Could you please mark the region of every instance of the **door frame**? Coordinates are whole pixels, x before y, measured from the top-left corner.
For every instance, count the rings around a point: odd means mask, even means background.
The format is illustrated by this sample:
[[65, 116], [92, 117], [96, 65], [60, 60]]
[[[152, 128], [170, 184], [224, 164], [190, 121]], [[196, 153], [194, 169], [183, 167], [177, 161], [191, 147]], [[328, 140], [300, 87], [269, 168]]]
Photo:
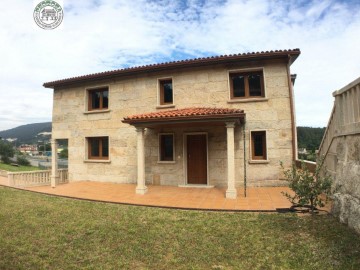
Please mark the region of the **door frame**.
[[[209, 186], [209, 158], [208, 139], [208, 133], [206, 132], [185, 132], [183, 135], [183, 149], [184, 157], [183, 161], [184, 173], [184, 185], [187, 186]], [[206, 149], [207, 175], [206, 184], [203, 185], [199, 184], [188, 184], [187, 163], [187, 137], [190, 135], [205, 135], [206, 143]]]

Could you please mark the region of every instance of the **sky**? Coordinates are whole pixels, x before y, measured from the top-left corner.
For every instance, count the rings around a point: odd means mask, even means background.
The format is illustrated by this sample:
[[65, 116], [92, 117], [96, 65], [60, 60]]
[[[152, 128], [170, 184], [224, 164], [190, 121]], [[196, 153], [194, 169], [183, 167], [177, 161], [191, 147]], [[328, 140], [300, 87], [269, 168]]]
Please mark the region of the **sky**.
[[39, 1], [23, 0], [1, 0], [0, 21], [0, 131], [25, 124], [51, 121], [52, 109], [52, 89], [43, 88], [42, 83], [76, 76], [134, 66], [208, 56], [280, 49], [300, 49], [302, 53], [291, 67], [291, 72], [297, 74], [294, 90], [297, 126], [323, 127], [327, 125], [333, 104], [332, 92], [343, 87], [360, 76], [360, 0], [325, 0], [321, 1], [289, 0], [233, 0], [223, 1], [191, 0], [187, 1], [165, 0], [161, 1], [129, 0], [63, 0], [64, 19], [61, 25], [53, 30], [43, 30], [36, 25], [33, 18], [34, 8]]

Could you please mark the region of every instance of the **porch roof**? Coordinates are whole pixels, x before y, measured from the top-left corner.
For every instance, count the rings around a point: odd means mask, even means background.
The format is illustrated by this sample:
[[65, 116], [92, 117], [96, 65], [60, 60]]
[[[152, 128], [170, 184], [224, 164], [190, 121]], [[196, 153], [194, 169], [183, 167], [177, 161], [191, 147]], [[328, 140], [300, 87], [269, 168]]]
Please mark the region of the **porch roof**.
[[142, 126], [162, 124], [174, 124], [189, 123], [193, 122], [197, 123], [206, 122], [222, 122], [222, 123], [227, 121], [244, 122], [245, 118], [244, 110], [237, 109], [223, 108], [192, 107], [186, 108], [170, 110], [153, 112], [128, 116], [123, 119], [122, 122], [127, 123], [131, 125], [138, 126]]

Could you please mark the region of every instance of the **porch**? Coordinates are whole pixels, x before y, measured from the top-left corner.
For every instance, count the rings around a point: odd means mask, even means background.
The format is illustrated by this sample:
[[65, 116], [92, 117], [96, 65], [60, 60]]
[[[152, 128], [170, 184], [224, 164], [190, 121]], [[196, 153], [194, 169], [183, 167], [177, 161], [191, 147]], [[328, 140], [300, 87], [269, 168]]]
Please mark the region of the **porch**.
[[[135, 126], [137, 135], [137, 178], [136, 193], [143, 195], [148, 191], [146, 182], [154, 183], [159, 181], [161, 176], [168, 179], [161, 184], [183, 186], [196, 185], [204, 187], [221, 186], [227, 186], [225, 197], [229, 199], [237, 199], [236, 183], [242, 178], [246, 182], [245, 131], [245, 112], [239, 109], [192, 107], [165, 111], [159, 111], [125, 117], [122, 122]], [[235, 160], [240, 158], [242, 154], [243, 165], [243, 174], [240, 178], [239, 168], [236, 171]], [[146, 143], [148, 150], [155, 149], [159, 154], [150, 157], [146, 155]], [[243, 153], [239, 152], [240, 135], [243, 134]], [[159, 136], [159, 144], [150, 144], [155, 136]], [[242, 133], [234, 131], [241, 126]], [[151, 173], [154, 167], [158, 167], [155, 173]], [[174, 141], [178, 142], [176, 147]], [[177, 141], [173, 138], [177, 136]], [[238, 164], [237, 168], [242, 167]]]

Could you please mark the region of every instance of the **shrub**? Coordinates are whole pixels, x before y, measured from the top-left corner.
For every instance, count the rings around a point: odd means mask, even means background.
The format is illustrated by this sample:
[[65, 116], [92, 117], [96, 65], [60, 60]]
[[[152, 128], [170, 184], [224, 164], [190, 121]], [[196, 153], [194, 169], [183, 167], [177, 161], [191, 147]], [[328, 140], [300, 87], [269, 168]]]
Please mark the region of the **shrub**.
[[62, 150], [59, 155], [60, 158], [67, 159], [68, 157], [68, 149], [66, 148]]
[[17, 158], [17, 164], [21, 165], [22, 166], [29, 166], [30, 164], [29, 160], [24, 156], [22, 156], [18, 155]]
[[299, 170], [294, 163], [291, 168], [292, 169], [285, 170], [281, 161], [281, 166], [284, 172], [285, 177], [289, 184], [289, 188], [294, 191], [295, 195], [292, 195], [286, 192], [281, 193], [288, 198], [291, 203], [295, 206], [309, 206], [312, 214], [317, 207], [323, 207], [325, 204], [320, 195], [324, 194], [326, 195], [325, 202], [327, 202], [328, 198], [331, 194], [332, 179], [331, 178], [326, 171], [322, 169], [324, 163], [324, 159], [320, 158], [317, 162], [315, 172], [313, 173], [308, 170], [303, 160], [301, 163], [301, 167]]
[[10, 164], [11, 163], [11, 159], [7, 156], [3, 155], [2, 157], [1, 155], [1, 161], [5, 164]]

